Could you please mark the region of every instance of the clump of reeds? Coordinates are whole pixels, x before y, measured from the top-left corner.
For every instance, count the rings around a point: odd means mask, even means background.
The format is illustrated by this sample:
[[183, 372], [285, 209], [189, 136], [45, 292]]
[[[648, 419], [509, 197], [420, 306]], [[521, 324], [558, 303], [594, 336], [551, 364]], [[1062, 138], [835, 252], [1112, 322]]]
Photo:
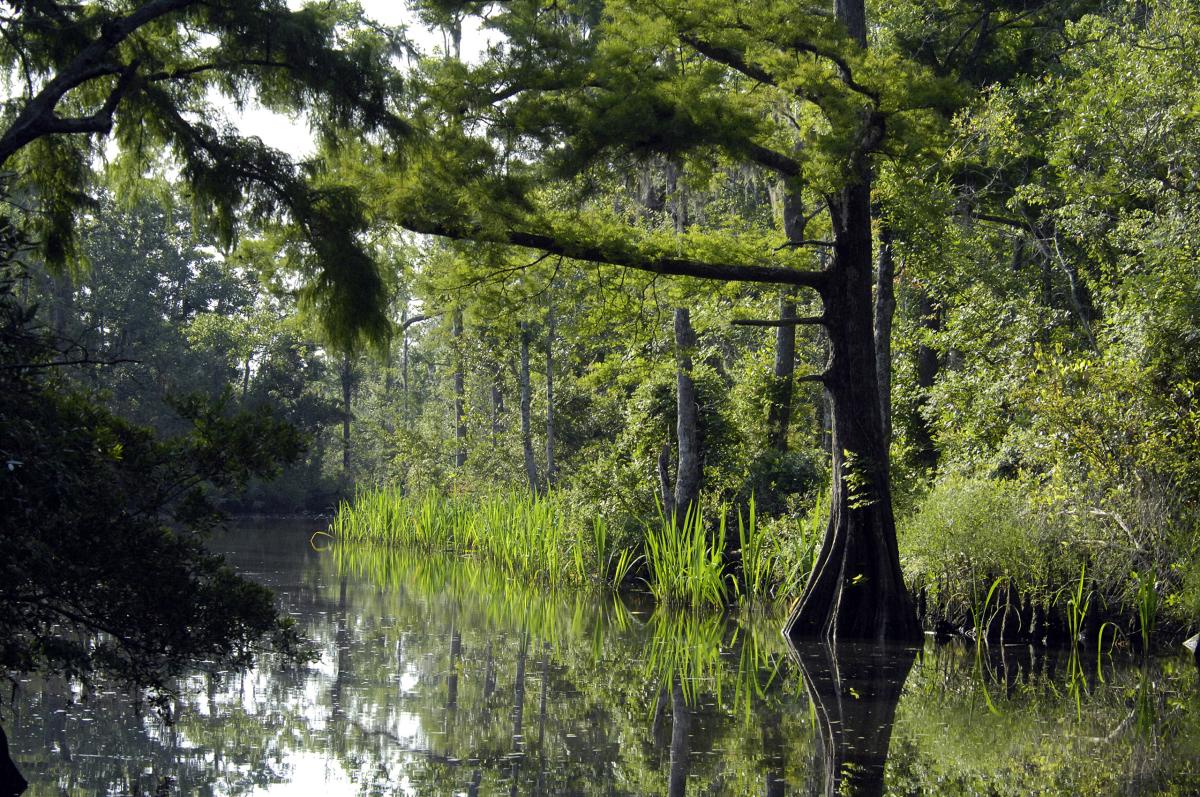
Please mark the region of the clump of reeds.
[[577, 584], [604, 577], [608, 572], [628, 573], [628, 563], [610, 564], [605, 558], [607, 552], [590, 549], [586, 535], [576, 533], [565, 506], [556, 494], [537, 495], [519, 491], [503, 491], [480, 496], [446, 496], [432, 489], [418, 495], [407, 495], [400, 488], [385, 487], [359, 492], [352, 502], [342, 502], [328, 532], [343, 543], [374, 543], [471, 555], [494, 564], [506, 573], [549, 583]]
[[727, 604], [729, 586], [726, 581], [722, 541], [725, 536], [725, 514], [720, 512], [717, 530], [711, 536], [706, 528], [702, 512], [696, 504], [690, 504], [681, 522], [674, 512], [669, 519], [660, 511], [659, 524], [647, 526], [644, 543], [648, 574], [647, 582], [652, 593], [659, 602], [674, 606], [723, 606]]

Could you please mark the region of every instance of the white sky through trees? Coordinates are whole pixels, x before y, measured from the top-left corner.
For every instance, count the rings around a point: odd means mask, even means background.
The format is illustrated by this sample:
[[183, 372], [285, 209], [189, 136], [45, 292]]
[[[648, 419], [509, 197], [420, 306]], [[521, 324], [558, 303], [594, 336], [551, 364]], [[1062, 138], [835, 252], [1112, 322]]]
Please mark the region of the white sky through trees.
[[[258, 137], [266, 144], [297, 158], [311, 156], [315, 149], [313, 137], [304, 118], [294, 119], [250, 103], [240, 112], [227, 102], [222, 102], [231, 120], [243, 134]], [[437, 50], [445, 51], [446, 43], [441, 32], [427, 29], [417, 21], [404, 0], [359, 0], [367, 15], [380, 24], [391, 26], [403, 25], [410, 40], [422, 52], [431, 53]], [[469, 18], [464, 21], [462, 51], [465, 59], [471, 61], [485, 49], [488, 33], [479, 29], [476, 18]], [[289, 6], [298, 7], [304, 4], [304, 0], [289, 0]]]

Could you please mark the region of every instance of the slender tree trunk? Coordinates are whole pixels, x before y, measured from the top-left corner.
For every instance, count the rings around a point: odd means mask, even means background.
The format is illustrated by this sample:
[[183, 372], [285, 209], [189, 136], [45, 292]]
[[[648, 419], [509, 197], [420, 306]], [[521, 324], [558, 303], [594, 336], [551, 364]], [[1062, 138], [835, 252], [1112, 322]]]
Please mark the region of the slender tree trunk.
[[547, 318], [546, 359], [546, 473], [547, 487], [552, 487], [556, 480], [555, 449], [554, 384], [554, 367], [553, 352], [556, 329], [556, 320], [553, 299], [553, 286], [551, 286]]
[[402, 379], [403, 401], [403, 420], [406, 429], [411, 429], [410, 398], [409, 365], [409, 340], [407, 318], [407, 309], [402, 314]]
[[350, 438], [352, 413], [352, 365], [351, 356], [347, 353], [343, 357], [341, 376], [342, 400], [342, 462], [344, 478], [349, 482], [351, 471], [351, 442]]
[[886, 223], [881, 225], [876, 273], [875, 294], [874, 334], [876, 358], [876, 372], [879, 390], [880, 409], [885, 441], [890, 445], [892, 431], [891, 414], [891, 340], [893, 320], [896, 306], [894, 283], [895, 270], [891, 232]]
[[504, 433], [504, 421], [505, 407], [503, 389], [503, 368], [498, 360], [494, 365], [493, 378], [491, 389], [492, 417], [491, 428], [491, 441], [493, 449], [497, 447], [499, 438]]
[[[792, 325], [782, 325], [776, 328], [776, 340], [774, 370], [774, 378], [768, 411], [768, 446], [777, 452], [783, 453], [787, 450], [793, 400], [796, 341], [796, 327]], [[802, 198], [799, 186], [793, 182], [782, 182], [779, 187], [782, 221], [785, 235], [790, 242], [798, 242], [804, 240], [806, 223]], [[796, 318], [796, 302], [790, 289], [785, 289], [780, 298], [780, 319], [787, 320]]]
[[[939, 451], [929, 423], [922, 411], [928, 401], [928, 392], [934, 385], [939, 368], [937, 350], [922, 341], [917, 347], [916, 360], [916, 382], [919, 390], [918, 405], [913, 418], [914, 437], [917, 449], [917, 458], [921, 465], [931, 470], [937, 468], [939, 457]], [[934, 333], [940, 330], [940, 313], [932, 297], [923, 291], [918, 298], [919, 327]]]
[[671, 484], [670, 472], [671, 445], [669, 438], [662, 446], [659, 453], [657, 464], [660, 498], [664, 518], [670, 519], [675, 513], [675, 505], [673, 489]]
[[456, 309], [452, 316], [452, 334], [455, 344], [455, 369], [453, 379], [456, 453], [454, 459], [455, 467], [462, 468], [465, 464], [467, 456], [466, 445], [467, 429], [465, 419], [465, 396], [464, 355], [462, 350], [463, 318], [461, 309]]
[[674, 330], [676, 346], [677, 380], [677, 432], [678, 460], [674, 501], [676, 513], [682, 523], [688, 511], [698, 501], [702, 473], [698, 434], [698, 409], [693, 374], [692, 354], [697, 344], [696, 336], [690, 322], [690, 314], [687, 308], [676, 308], [674, 312]]
[[0, 729], [0, 797], [16, 797], [24, 793], [28, 784], [21, 774], [11, 756], [7, 738], [2, 726]]
[[[769, 448], [781, 454], [787, 451], [793, 399], [796, 333], [796, 325], [784, 324], [776, 328], [774, 376], [768, 411]], [[796, 303], [786, 289], [780, 298], [780, 320], [796, 319]]]
[[[845, 187], [829, 200], [834, 239], [833, 256], [821, 293], [825, 329], [829, 336], [831, 355], [823, 381], [833, 409], [831, 514], [827, 532], [811, 576], [787, 623], [786, 632], [792, 638], [916, 643], [922, 635], [900, 567], [890, 489], [889, 455], [880, 403], [874, 335], [872, 290], [871, 171], [866, 155], [861, 153], [852, 165]], [[864, 0], [836, 0], [836, 16], [863, 47], [866, 41]], [[874, 112], [864, 119], [864, 139], [875, 138], [882, 130], [882, 119]]]
[[528, 322], [521, 321], [519, 326], [520, 332], [520, 364], [519, 371], [520, 395], [521, 432], [525, 469], [531, 492], [538, 492], [538, 477], [532, 442], [531, 421], [531, 387], [529, 350], [531, 336]]

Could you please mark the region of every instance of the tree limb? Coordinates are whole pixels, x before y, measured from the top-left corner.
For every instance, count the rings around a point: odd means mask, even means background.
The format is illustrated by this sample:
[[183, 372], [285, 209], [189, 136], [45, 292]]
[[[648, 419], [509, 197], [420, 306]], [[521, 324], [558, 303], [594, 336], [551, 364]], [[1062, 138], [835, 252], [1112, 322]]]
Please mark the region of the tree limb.
[[826, 273], [818, 271], [804, 271], [774, 266], [716, 263], [685, 258], [661, 257], [647, 257], [635, 251], [609, 249], [593, 244], [568, 241], [551, 234], [510, 230], [494, 232], [479, 226], [455, 227], [444, 223], [409, 217], [398, 220], [400, 226], [413, 232], [460, 240], [482, 243], [507, 244], [540, 250], [580, 261], [623, 266], [650, 273], [718, 280], [797, 285], [821, 291], [827, 282]]
[[[110, 58], [116, 47], [138, 29], [164, 16], [200, 2], [200, 0], [150, 0], [127, 15], [112, 20], [102, 25], [100, 37], [88, 44], [26, 103], [16, 118], [0, 138], [0, 166], [22, 148], [38, 138], [57, 132], [94, 132], [95, 121], [90, 128], [83, 120], [60, 120], [55, 115], [55, 109], [65, 94], [90, 80], [112, 74], [123, 74], [127, 68], [113, 63]], [[114, 111], [128, 85], [123, 88], [118, 84], [118, 91], [110, 95], [105, 107], [112, 101]], [[55, 130], [56, 123], [67, 129]], [[112, 109], [107, 115], [111, 121]]]

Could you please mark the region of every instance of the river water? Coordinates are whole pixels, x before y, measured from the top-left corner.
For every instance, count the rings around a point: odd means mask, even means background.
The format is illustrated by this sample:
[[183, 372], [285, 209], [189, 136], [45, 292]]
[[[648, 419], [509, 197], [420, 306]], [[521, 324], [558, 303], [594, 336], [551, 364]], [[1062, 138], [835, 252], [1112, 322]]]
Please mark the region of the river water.
[[216, 541], [241, 572], [276, 589], [281, 607], [316, 645], [321, 657], [311, 665], [289, 668], [267, 659], [249, 672], [198, 674], [179, 681], [178, 695], [161, 711], [102, 681], [87, 688], [57, 679], [26, 679], [3, 702], [2, 720], [32, 795], [465, 795], [1104, 794], [1200, 794], [1200, 686], [1197, 671], [1185, 656], [1143, 662], [1085, 651], [1076, 656], [1015, 645], [983, 651], [959, 642], [907, 652], [786, 646], [777, 619], [679, 615], [609, 595], [565, 594], [499, 577], [473, 562], [378, 550], [316, 551], [308, 543], [312, 526], [289, 525], [233, 530]]

